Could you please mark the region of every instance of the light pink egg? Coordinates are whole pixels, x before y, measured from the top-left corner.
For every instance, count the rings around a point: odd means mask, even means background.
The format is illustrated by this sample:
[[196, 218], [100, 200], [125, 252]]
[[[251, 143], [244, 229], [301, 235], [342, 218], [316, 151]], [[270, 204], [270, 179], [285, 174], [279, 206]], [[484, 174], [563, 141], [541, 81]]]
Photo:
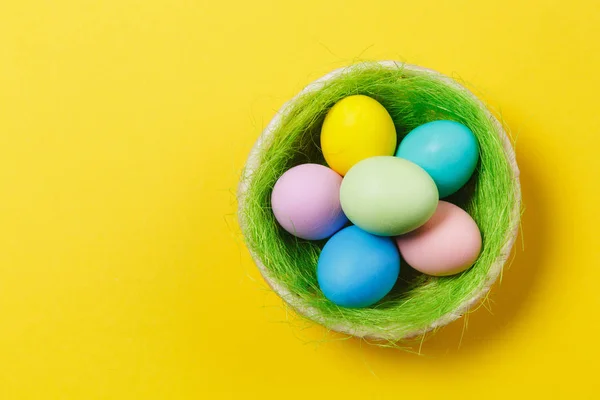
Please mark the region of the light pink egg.
[[422, 226], [414, 231], [396, 238], [398, 247], [404, 259], [411, 267], [425, 274], [436, 276], [445, 276], [459, 273], [471, 267], [477, 259], [481, 250], [482, 240], [478, 226], [469, 214], [457, 206], [444, 201], [439, 201], [437, 208], [433, 216]]
[[340, 189], [342, 177], [332, 170], [324, 166], [316, 164], [303, 164], [292, 168], [284, 173], [275, 184], [271, 197], [272, 209], [275, 216], [280, 225], [288, 232], [303, 239], [318, 240], [326, 238], [332, 235], [344, 226], [348, 220], [342, 210], [340, 202]]

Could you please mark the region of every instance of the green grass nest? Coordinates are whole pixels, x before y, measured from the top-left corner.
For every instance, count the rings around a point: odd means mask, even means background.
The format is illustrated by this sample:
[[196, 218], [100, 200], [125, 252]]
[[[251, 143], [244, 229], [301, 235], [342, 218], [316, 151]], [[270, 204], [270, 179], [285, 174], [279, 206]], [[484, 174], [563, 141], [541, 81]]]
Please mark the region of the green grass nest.
[[[498, 276], [508, 257], [518, 229], [520, 214], [520, 190], [517, 167], [511, 143], [502, 127], [480, 101], [456, 82], [433, 71], [394, 62], [371, 62], [358, 64], [335, 71], [310, 85], [281, 109], [263, 133], [252, 151], [241, 179], [238, 197], [240, 223], [246, 243], [262, 274], [273, 289], [300, 314], [333, 330], [369, 339], [395, 341], [423, 334], [446, 324], [461, 316], [484, 296]], [[377, 100], [387, 109], [395, 123], [399, 143], [404, 135], [417, 126], [433, 120], [448, 119], [463, 123], [473, 131], [480, 144], [480, 161], [476, 172], [467, 185], [448, 200], [463, 207], [476, 221], [482, 234], [483, 244], [481, 255], [473, 267], [458, 275], [447, 277], [433, 277], [417, 273], [403, 262], [401, 266], [401, 276], [393, 290], [380, 302], [370, 308], [352, 309], [339, 307], [325, 298], [318, 287], [316, 272], [317, 260], [324, 243], [301, 240], [284, 231], [277, 223], [270, 207], [271, 191], [278, 178], [287, 170], [296, 165], [309, 162], [325, 164], [319, 145], [320, 128], [327, 112], [339, 99], [356, 94], [367, 95]]]

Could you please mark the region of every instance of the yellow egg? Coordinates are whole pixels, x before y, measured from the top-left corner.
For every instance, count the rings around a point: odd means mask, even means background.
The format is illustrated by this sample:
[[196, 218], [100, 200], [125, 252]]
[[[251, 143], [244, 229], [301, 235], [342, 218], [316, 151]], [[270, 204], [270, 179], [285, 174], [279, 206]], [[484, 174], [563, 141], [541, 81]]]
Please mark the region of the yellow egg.
[[377, 101], [367, 96], [361, 95], [353, 95], [345, 98], [336, 103], [327, 114], [321, 130], [321, 148], [326, 161], [331, 168], [343, 176], [355, 164], [363, 159], [375, 156], [389, 156], [394, 154], [397, 141], [395, 127], [392, 119], [386, 109]]

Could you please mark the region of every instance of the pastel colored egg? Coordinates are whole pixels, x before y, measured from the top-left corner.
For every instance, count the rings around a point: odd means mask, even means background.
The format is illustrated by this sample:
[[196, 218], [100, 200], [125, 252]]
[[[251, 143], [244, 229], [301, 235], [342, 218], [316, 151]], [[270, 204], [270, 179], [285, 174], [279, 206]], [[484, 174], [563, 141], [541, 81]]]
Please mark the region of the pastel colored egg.
[[345, 98], [336, 103], [328, 112], [322, 126], [321, 135], [321, 146], [323, 154], [328, 165], [342, 176], [357, 162], [368, 157], [383, 155], [393, 155], [396, 148], [397, 140], [395, 127], [392, 119], [386, 109], [377, 101], [367, 96], [361, 95], [353, 95]]
[[409, 160], [419, 165], [429, 173], [437, 185], [440, 198], [444, 198], [458, 191], [469, 179], [475, 170], [479, 156], [479, 146], [476, 138], [470, 129], [464, 125], [453, 121], [441, 120], [427, 123], [416, 128], [409, 132], [400, 143], [396, 156]]
[[400, 268], [400, 259], [398, 251], [392, 238], [376, 236], [368, 233], [355, 226], [350, 226], [340, 231], [330, 238], [322, 250], [318, 261], [317, 272], [317, 277], [320, 289], [327, 298], [339, 306], [354, 308], [367, 307], [374, 304], [383, 298], [393, 287], [398, 277]]
[[469, 214], [457, 206], [441, 200], [433, 217], [417, 230], [396, 238], [398, 247], [407, 264], [425, 274], [437, 276], [445, 276], [460, 273], [473, 265], [480, 254], [482, 243], [481, 235], [478, 226]]
[[348, 221], [341, 208], [339, 192], [342, 180], [341, 176], [332, 170], [322, 165], [314, 164], [303, 164], [294, 167], [285, 172], [278, 180], [273, 189], [271, 199], [272, 210], [278, 222], [286, 231], [300, 238], [311, 240], [320, 240], [328, 237], [343, 227]]
[[431, 177], [419, 166], [407, 160], [391, 156], [381, 156], [366, 159], [356, 164], [345, 176], [340, 189], [340, 194], [342, 209], [350, 221], [364, 230], [373, 234], [385, 236], [395, 236], [414, 230], [426, 222], [434, 214], [438, 201], [438, 194], [436, 186]]

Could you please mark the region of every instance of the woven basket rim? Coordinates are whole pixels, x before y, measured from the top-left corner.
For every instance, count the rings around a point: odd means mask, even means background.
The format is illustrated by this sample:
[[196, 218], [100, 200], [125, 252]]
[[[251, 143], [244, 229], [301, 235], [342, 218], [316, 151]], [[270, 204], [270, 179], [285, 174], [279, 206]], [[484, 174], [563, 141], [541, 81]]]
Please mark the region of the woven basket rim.
[[[416, 74], [426, 74], [434, 77], [446, 84], [466, 92], [480, 105], [494, 125], [496, 133], [502, 142], [504, 151], [512, 170], [515, 195], [515, 200], [511, 215], [511, 235], [502, 249], [500, 254], [492, 264], [484, 283], [478, 291], [473, 292], [473, 296], [462, 303], [453, 311], [442, 316], [423, 329], [411, 331], [403, 335], [397, 335], [393, 331], [377, 332], [366, 327], [357, 327], [344, 324], [331, 324], [325, 321], [318, 310], [304, 303], [301, 298], [291, 293], [287, 287], [274, 279], [256, 254], [250, 251], [251, 256], [268, 285], [288, 304], [298, 313], [323, 326], [330, 330], [371, 340], [397, 341], [421, 335], [450, 323], [463, 315], [483, 298], [497, 279], [510, 254], [518, 233], [521, 211], [521, 191], [519, 177], [519, 170], [516, 160], [516, 156], [510, 138], [502, 125], [484, 104], [469, 90], [451, 78], [434, 70], [415, 65], [389, 60], [376, 62], [381, 66], [392, 69], [401, 68]], [[254, 170], [258, 167], [263, 144], [269, 140], [281, 122], [288, 109], [298, 98], [307, 93], [319, 90], [328, 81], [352, 69], [372, 66], [373, 62], [365, 62], [339, 68], [313, 81], [280, 108], [259, 137], [250, 152], [238, 188], [237, 196], [238, 200], [238, 218], [243, 234], [246, 226], [242, 212], [245, 202], [245, 195]]]

